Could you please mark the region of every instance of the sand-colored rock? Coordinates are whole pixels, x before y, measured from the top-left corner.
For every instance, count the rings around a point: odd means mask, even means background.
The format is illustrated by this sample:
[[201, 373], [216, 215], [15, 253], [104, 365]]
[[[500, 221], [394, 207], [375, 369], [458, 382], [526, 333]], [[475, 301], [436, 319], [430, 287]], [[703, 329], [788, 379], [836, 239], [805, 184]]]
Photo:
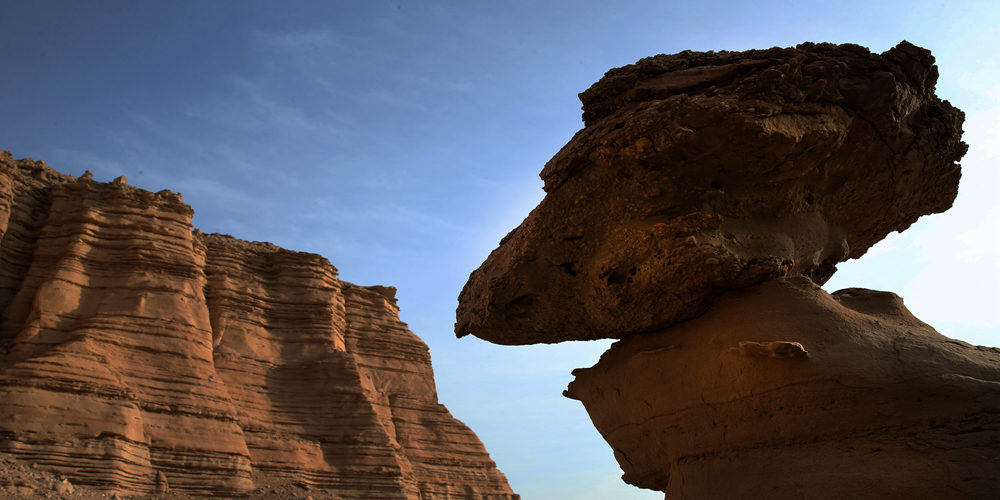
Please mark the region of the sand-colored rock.
[[667, 498], [998, 498], [1000, 470], [1000, 349], [973, 346], [944, 337], [909, 313], [895, 294], [861, 289], [842, 290], [829, 295], [804, 277], [770, 282], [724, 295], [704, 316], [659, 332], [632, 336], [615, 343], [594, 367], [578, 370], [565, 395], [583, 402], [594, 423], [614, 451], [627, 483], [667, 492]]
[[830, 295], [818, 288], [843, 260], [856, 258], [891, 231], [905, 229], [921, 215], [947, 210], [955, 197], [960, 173], [962, 113], [933, 95], [937, 71], [928, 52], [905, 42], [879, 56], [855, 45], [804, 44], [791, 49], [662, 55], [611, 71], [582, 95], [585, 126], [543, 169], [546, 197], [471, 276], [459, 299], [456, 329], [502, 345], [620, 337], [593, 368], [579, 369], [564, 395], [582, 402], [632, 485], [666, 492], [666, 498], [922, 498], [1000, 498], [1000, 349], [973, 346], [944, 337], [906, 311], [901, 299], [892, 293], [849, 288]]
[[244, 242], [227, 236], [198, 234], [207, 251], [208, 302], [215, 346], [215, 366], [230, 392], [255, 469], [281, 477], [297, 477], [305, 484], [335, 491], [348, 498], [368, 498], [382, 490], [402, 490], [408, 497], [437, 498], [463, 498], [468, 494], [506, 498], [511, 494], [498, 486], [507, 484], [473, 433], [438, 404], [428, 347], [399, 320], [394, 287], [361, 287], [337, 280], [335, 268], [319, 255], [286, 251], [269, 244]]
[[611, 71], [581, 95], [585, 125], [542, 169], [547, 196], [471, 276], [460, 298], [455, 331], [505, 345], [610, 338], [661, 329], [705, 312], [720, 293], [784, 276], [805, 275], [822, 284], [841, 261], [857, 257], [890, 232], [905, 229], [921, 215], [945, 211], [956, 196], [960, 170], [956, 163], [967, 149], [960, 139], [964, 114], [933, 94], [938, 72], [928, 51], [904, 42], [879, 56], [857, 45], [803, 44], [794, 48], [660, 55]]
[[322, 257], [192, 230], [192, 210], [168, 190], [156, 194], [129, 186], [123, 177], [106, 184], [59, 174], [39, 162], [15, 159], [3, 152], [0, 165], [0, 451], [65, 476], [73, 484], [132, 495], [174, 494], [225, 496], [264, 491], [255, 478], [294, 484], [341, 498], [517, 498], [474, 434], [438, 403], [427, 346], [400, 322], [392, 288], [361, 287], [338, 280], [336, 269]]

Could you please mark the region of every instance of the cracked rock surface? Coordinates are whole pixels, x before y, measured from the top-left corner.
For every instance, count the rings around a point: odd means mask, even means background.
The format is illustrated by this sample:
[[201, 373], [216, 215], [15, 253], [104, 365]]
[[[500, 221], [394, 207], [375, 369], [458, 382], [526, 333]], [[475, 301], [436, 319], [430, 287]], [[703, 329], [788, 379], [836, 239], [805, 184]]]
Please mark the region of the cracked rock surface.
[[804, 275], [821, 284], [833, 274], [837, 263], [860, 256], [890, 232], [904, 230], [922, 215], [946, 211], [956, 195], [965, 145], [961, 140], [963, 113], [933, 94], [938, 72], [928, 51], [904, 42], [880, 55], [856, 45], [803, 44], [796, 47], [740, 52], [688, 52], [650, 57], [611, 71], [581, 95], [585, 126], [542, 169], [546, 197], [471, 276], [459, 299], [456, 332], [501, 344], [527, 344], [620, 337], [660, 329], [704, 313], [720, 294], [780, 277]]

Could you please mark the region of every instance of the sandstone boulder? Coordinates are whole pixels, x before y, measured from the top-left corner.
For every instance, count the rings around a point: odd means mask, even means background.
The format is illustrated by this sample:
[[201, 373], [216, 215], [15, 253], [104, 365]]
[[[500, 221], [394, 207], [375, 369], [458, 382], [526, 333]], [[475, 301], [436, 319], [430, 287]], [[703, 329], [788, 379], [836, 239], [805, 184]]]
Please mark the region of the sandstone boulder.
[[703, 316], [660, 332], [631, 336], [615, 343], [593, 368], [579, 369], [565, 394], [582, 402], [624, 471], [623, 480], [636, 486], [665, 491], [668, 498], [997, 498], [1000, 470], [1000, 349], [973, 346], [944, 337], [909, 313], [896, 294], [853, 288], [828, 294], [805, 278], [781, 279], [726, 294]]
[[620, 337], [660, 329], [704, 313], [721, 293], [781, 277], [804, 275], [821, 284], [834, 272], [836, 263], [859, 256], [888, 233], [903, 230], [922, 215], [947, 210], [956, 196], [960, 170], [956, 163], [967, 149], [960, 139], [963, 114], [933, 93], [938, 72], [928, 51], [904, 42], [880, 55], [855, 45], [803, 44], [794, 48], [660, 55], [611, 71], [581, 95], [585, 125], [541, 171], [547, 196], [471, 276], [459, 299], [456, 331], [504, 345]]

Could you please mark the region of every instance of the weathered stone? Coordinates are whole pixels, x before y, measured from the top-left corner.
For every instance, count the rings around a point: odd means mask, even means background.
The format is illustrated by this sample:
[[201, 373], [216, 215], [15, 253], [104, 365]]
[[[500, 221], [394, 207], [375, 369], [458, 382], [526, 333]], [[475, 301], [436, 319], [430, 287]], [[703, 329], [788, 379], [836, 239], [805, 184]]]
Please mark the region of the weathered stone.
[[[996, 498], [1000, 490], [995, 478], [1000, 477], [1000, 349], [973, 346], [942, 336], [908, 312], [896, 294], [860, 289], [841, 290], [832, 296], [802, 277], [775, 281], [726, 294], [703, 316], [660, 332], [631, 336], [615, 343], [592, 368], [578, 370], [565, 395], [582, 401], [599, 431], [611, 446], [629, 484], [664, 491], [672, 498]], [[746, 346], [789, 346], [790, 355], [759, 355], [763, 352], [783, 352], [785, 347], [750, 349]]]
[[618, 337], [660, 329], [705, 312], [720, 293], [784, 276], [804, 275], [821, 284], [834, 272], [836, 263], [860, 256], [888, 233], [905, 229], [921, 215], [945, 211], [956, 196], [960, 170], [956, 163], [967, 149], [960, 139], [963, 114], [933, 94], [938, 72], [929, 52], [905, 42], [878, 56], [857, 45], [803, 44], [794, 48], [660, 55], [612, 71], [582, 94], [585, 126], [541, 171], [547, 196], [471, 276], [459, 299], [456, 334], [471, 334], [502, 345]]
[[64, 496], [68, 495], [72, 495], [74, 491], [73, 485], [66, 479], [62, 479], [52, 487], [53, 491], [59, 494]]
[[792, 49], [655, 56], [612, 71], [582, 95], [585, 126], [542, 170], [547, 196], [471, 277], [460, 297], [456, 332], [507, 344], [621, 337], [592, 368], [578, 370], [565, 395], [581, 401], [613, 451], [629, 484], [666, 492], [672, 498], [998, 498], [1000, 490], [1000, 349], [973, 346], [943, 337], [909, 313], [895, 294], [853, 288], [827, 295], [819, 287], [844, 259], [856, 258], [891, 231], [905, 229], [920, 216], [948, 209], [957, 192], [963, 114], [933, 95], [937, 74], [930, 53], [905, 42], [879, 56], [853, 45], [804, 44]]
[[57, 173], [38, 161], [16, 160], [0, 152], [0, 436], [0, 451], [67, 476], [73, 483], [128, 495], [183, 494], [234, 496], [253, 492], [255, 476], [286, 483], [292, 481], [346, 498], [517, 498], [475, 435], [438, 403], [428, 347], [400, 321], [392, 287], [361, 287], [338, 280], [336, 269], [322, 256], [192, 230], [192, 210], [169, 190], [154, 194], [120, 182], [100, 183]]

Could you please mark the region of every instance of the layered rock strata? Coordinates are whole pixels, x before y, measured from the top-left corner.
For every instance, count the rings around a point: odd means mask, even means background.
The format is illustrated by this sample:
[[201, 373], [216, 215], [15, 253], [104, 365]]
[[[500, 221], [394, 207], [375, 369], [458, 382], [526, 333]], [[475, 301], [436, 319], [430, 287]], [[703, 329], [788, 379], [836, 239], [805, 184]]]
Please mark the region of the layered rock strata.
[[324, 257], [192, 230], [192, 210], [170, 191], [152, 193], [128, 186], [122, 178], [109, 184], [58, 174], [40, 162], [14, 159], [5, 152], [0, 158], [0, 407], [0, 450], [66, 476], [74, 483], [129, 494], [179, 493], [220, 496], [240, 495], [255, 489], [254, 478], [263, 475], [333, 492], [341, 498], [516, 498], [477, 437], [438, 403], [427, 346], [400, 321], [392, 287], [360, 287], [337, 279], [337, 271]]
[[610, 72], [582, 95], [585, 126], [542, 170], [547, 196], [471, 276], [459, 299], [456, 331], [505, 345], [599, 338], [619, 338], [594, 367], [578, 370], [564, 395], [581, 401], [622, 467], [626, 483], [666, 492], [668, 498], [998, 498], [1000, 490], [1000, 349], [973, 346], [942, 336], [909, 313], [893, 293], [851, 288], [830, 295], [819, 288], [842, 260], [858, 257], [890, 231], [905, 229], [921, 215], [947, 210], [958, 191], [962, 113], [933, 95], [937, 72], [929, 52], [905, 42], [879, 56], [855, 45], [805, 44], [785, 50], [659, 55]]
[[658, 55], [609, 72], [581, 96], [585, 126], [547, 163], [541, 174], [547, 194], [542, 201], [471, 276], [461, 296], [456, 331], [505, 345], [614, 337], [659, 329], [703, 313], [719, 294], [783, 276], [807, 275], [820, 284], [834, 272], [836, 263], [859, 256], [890, 232], [905, 229], [920, 216], [950, 208], [961, 172], [956, 162], [967, 149], [961, 138], [962, 113], [933, 94], [938, 73], [929, 52], [905, 42], [879, 56], [855, 45], [806, 44], [784, 49]]

